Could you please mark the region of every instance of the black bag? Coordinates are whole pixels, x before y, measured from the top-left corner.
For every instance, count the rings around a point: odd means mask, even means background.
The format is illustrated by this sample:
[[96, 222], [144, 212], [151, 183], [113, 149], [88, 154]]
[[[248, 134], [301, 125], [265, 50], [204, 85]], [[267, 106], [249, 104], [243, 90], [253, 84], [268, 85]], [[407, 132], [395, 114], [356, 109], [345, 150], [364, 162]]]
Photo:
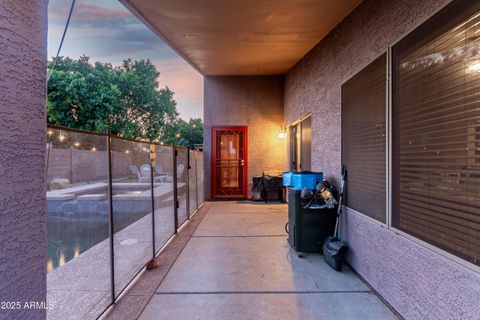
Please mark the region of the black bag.
[[324, 241], [323, 246], [323, 252], [324, 258], [327, 264], [337, 271], [341, 271], [346, 252], [347, 252], [348, 248], [347, 244], [344, 242], [339, 240], [335, 237], [328, 236]]

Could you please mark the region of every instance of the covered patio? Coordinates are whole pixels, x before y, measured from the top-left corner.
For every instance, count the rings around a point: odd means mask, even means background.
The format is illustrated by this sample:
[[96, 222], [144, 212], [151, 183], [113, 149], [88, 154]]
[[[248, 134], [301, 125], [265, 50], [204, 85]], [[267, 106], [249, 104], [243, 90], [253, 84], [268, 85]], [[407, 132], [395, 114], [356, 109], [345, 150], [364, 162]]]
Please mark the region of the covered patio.
[[157, 258], [160, 264], [160, 268], [143, 273], [107, 315], [107, 319], [253, 319], [398, 319], [395, 315], [348, 266], [340, 273], [330, 268], [319, 254], [309, 254], [300, 259], [288, 245], [284, 226], [287, 220], [287, 207], [283, 204], [266, 204], [250, 202], [207, 202], [191, 219], [178, 235]]
[[[146, 272], [147, 264], [128, 254], [121, 256], [127, 266], [133, 262], [141, 274], [134, 282], [115, 288], [114, 278], [101, 278], [112, 293], [103, 303], [90, 299], [98, 307], [94, 314], [82, 317], [79, 306], [66, 316], [57, 305], [60, 318], [155, 319], [404, 319], [422, 320], [480, 319], [480, 24], [480, 2], [471, 0], [368, 0], [190, 1], [119, 0], [124, 5], [204, 76], [204, 152], [198, 166], [189, 166], [188, 150], [183, 152], [185, 167], [198, 173], [195, 213], [187, 209], [191, 198], [174, 193], [169, 199], [170, 234], [155, 246], [155, 223], [150, 221], [153, 236], [142, 242], [122, 238], [123, 245], [143, 244], [158, 266]], [[2, 102], [0, 158], [0, 298], [4, 301], [46, 301], [47, 291], [47, 182], [46, 70], [47, 0], [8, 0], [0, 2], [0, 47], [7, 49], [0, 59]], [[320, 254], [310, 254], [301, 260], [286, 242], [287, 209], [285, 204], [259, 204], [248, 201], [254, 197], [253, 181], [267, 171], [316, 171], [337, 187], [342, 166], [347, 166], [348, 178], [341, 237], [348, 243], [347, 266], [340, 274], [327, 267]], [[0, 319], [45, 319], [53, 316], [52, 308], [0, 310]], [[148, 163], [153, 152], [146, 144], [141, 164]], [[110, 265], [118, 257], [105, 248]], [[145, 213], [155, 217], [155, 200]], [[170, 149], [169, 161], [178, 157], [177, 150]], [[88, 267], [81, 269], [94, 275], [97, 270]], [[108, 230], [109, 240], [114, 238], [114, 229]]]

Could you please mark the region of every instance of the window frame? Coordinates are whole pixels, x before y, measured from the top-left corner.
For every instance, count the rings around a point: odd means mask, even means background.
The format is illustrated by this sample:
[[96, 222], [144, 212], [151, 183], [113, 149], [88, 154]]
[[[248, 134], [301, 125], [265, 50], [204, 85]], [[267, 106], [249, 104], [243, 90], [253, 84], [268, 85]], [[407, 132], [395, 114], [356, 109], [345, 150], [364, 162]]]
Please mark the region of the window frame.
[[[393, 120], [393, 97], [394, 93], [393, 84], [393, 66], [392, 51], [395, 46], [407, 37], [416, 32], [420, 27], [434, 19], [438, 19], [439, 14], [455, 3], [457, 8], [462, 6], [458, 4], [465, 2], [461, 0], [454, 0], [441, 6], [431, 14], [414, 26], [407, 32], [403, 34], [387, 48], [387, 87], [388, 91], [387, 96], [388, 101], [387, 106], [387, 118], [388, 158], [387, 179], [388, 183], [387, 192], [387, 228], [397, 235], [403, 237], [416, 244], [458, 264], [476, 273], [480, 273], [480, 266], [476, 265], [469, 261], [448, 251], [441, 248], [393, 226], [393, 208], [392, 204], [393, 192], [394, 187], [392, 174], [393, 170], [393, 134], [392, 130]], [[360, 213], [363, 216], [368, 217]]]
[[[390, 113], [391, 97], [391, 85], [390, 81], [391, 69], [391, 59], [390, 57], [391, 51], [389, 46], [387, 50], [382, 52], [370, 60], [370, 62], [362, 66], [349, 75], [349, 77], [340, 84], [340, 88], [372, 63], [383, 55], [385, 55], [385, 82], [385, 92], [386, 90], [385, 101], [385, 222], [380, 221], [360, 211], [354, 209], [346, 205], [343, 205], [344, 208], [353, 213], [367, 219], [367, 220], [376, 224], [384, 228], [390, 228], [391, 214], [391, 166], [391, 117]], [[342, 112], [343, 112], [342, 103], [342, 98], [340, 93], [340, 116], [343, 120]], [[341, 162], [343, 165], [343, 145], [340, 145], [340, 152]], [[341, 119], [340, 130], [343, 136], [343, 121]]]
[[[390, 228], [391, 224], [391, 144], [391, 117], [390, 113], [391, 99], [391, 51], [389, 46], [386, 51], [383, 51], [369, 61], [367, 64], [363, 65], [347, 77], [340, 85], [340, 89], [350, 80], [376, 60], [386, 54], [385, 77], [386, 84], [385, 119], [385, 178], [385, 222], [380, 221], [362, 212], [350, 207], [343, 205], [348, 211], [358, 215], [384, 228]], [[341, 96], [340, 114], [342, 120], [343, 118], [342, 113], [343, 111], [342, 102], [342, 98]], [[343, 146], [341, 142], [341, 162], [343, 165]], [[341, 121], [341, 135], [343, 135], [343, 120]]]
[[[386, 124], [386, 185], [386, 201], [386, 223], [383, 223], [351, 208], [344, 206], [347, 212], [360, 216], [373, 224], [387, 229], [396, 235], [404, 238], [423, 248], [427, 249], [445, 259], [449, 260], [480, 275], [480, 267], [462, 258], [399, 229], [395, 228], [392, 224], [392, 197], [393, 183], [392, 179], [393, 163], [393, 142], [392, 138], [393, 134], [392, 129], [393, 113], [392, 115], [393, 95], [393, 85], [392, 80], [393, 76], [392, 59], [392, 48], [405, 38], [454, 2], [454, 1], [443, 5], [413, 26], [406, 32], [401, 35], [390, 45], [386, 48], [387, 58], [387, 72], [386, 79], [387, 83]], [[348, 75], [340, 85], [340, 87], [353, 77], [369, 64], [386, 52], [382, 52], [370, 60], [369, 63], [362, 65]]]
[[[292, 171], [300, 172], [305, 171], [311, 171], [312, 147], [312, 134], [310, 134], [310, 168], [307, 170], [301, 167], [302, 163], [302, 148], [303, 134], [302, 125], [306, 119], [310, 119], [310, 132], [311, 130], [312, 118], [312, 114], [309, 112], [295, 121], [289, 125], [289, 156], [290, 154], [289, 169]], [[298, 144], [296, 135], [298, 132], [298, 139], [300, 142]]]

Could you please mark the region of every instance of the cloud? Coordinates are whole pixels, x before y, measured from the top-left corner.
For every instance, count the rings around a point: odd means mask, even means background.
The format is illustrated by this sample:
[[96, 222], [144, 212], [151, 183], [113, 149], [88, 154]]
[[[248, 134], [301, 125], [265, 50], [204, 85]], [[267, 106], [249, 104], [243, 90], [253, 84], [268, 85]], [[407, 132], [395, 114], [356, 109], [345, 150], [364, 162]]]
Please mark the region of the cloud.
[[[105, 0], [100, 1], [101, 5], [85, 3], [77, 1], [67, 35], [64, 52], [68, 54], [75, 52], [74, 57], [84, 54], [94, 57], [120, 56], [131, 57], [146, 50], [150, 54], [167, 58], [172, 58], [177, 55], [158, 37], [126, 9], [122, 7], [117, 8], [118, 4], [114, 1]], [[49, 7], [49, 54], [52, 55], [59, 43], [70, 6], [70, 2], [56, 0], [52, 0]], [[159, 54], [154, 53], [153, 50], [158, 50]]]
[[139, 29], [125, 30], [117, 34], [116, 39], [120, 41], [122, 41], [134, 43], [145, 43], [164, 44], [160, 40], [151, 30], [145, 28], [138, 30]]
[[[71, 22], [73, 24], [77, 27], [100, 28], [123, 28], [127, 25], [136, 24], [140, 23], [131, 13], [126, 10], [124, 10], [80, 2], [77, 2], [74, 9]], [[49, 18], [51, 22], [65, 23], [70, 5], [66, 6], [57, 2], [56, 3], [50, 3]]]
[[175, 99], [177, 102], [177, 107], [181, 115], [185, 119], [203, 117], [203, 77], [196, 70], [180, 57], [170, 59], [154, 60], [152, 61], [160, 72], [159, 83], [161, 88], [167, 86], [175, 93]]
[[[159, 82], [161, 87], [167, 86], [175, 92], [175, 98], [181, 117], [185, 119], [203, 117], [203, 78], [199, 73], [180, 57], [148, 28], [125, 8], [115, 0], [79, 0], [76, 4], [65, 42], [61, 52], [62, 56], [77, 58], [84, 54], [90, 57], [92, 62], [96, 61], [107, 62], [118, 65], [125, 59], [130, 58], [134, 60], [149, 59], [155, 64], [160, 72]], [[71, 2], [63, 0], [49, 0], [49, 35], [48, 44], [49, 56], [53, 56], [56, 52], [67, 17]]]

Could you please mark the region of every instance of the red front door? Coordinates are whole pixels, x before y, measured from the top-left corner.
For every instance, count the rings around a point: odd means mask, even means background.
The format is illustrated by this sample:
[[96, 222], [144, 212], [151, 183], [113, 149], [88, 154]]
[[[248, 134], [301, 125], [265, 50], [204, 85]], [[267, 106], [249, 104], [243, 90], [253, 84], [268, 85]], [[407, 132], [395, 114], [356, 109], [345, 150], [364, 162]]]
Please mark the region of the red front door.
[[212, 198], [230, 198], [234, 199], [247, 198], [247, 148], [248, 134], [246, 126], [231, 126], [229, 127], [212, 127], [212, 156], [211, 169], [212, 175], [211, 179], [212, 193], [211, 191]]

